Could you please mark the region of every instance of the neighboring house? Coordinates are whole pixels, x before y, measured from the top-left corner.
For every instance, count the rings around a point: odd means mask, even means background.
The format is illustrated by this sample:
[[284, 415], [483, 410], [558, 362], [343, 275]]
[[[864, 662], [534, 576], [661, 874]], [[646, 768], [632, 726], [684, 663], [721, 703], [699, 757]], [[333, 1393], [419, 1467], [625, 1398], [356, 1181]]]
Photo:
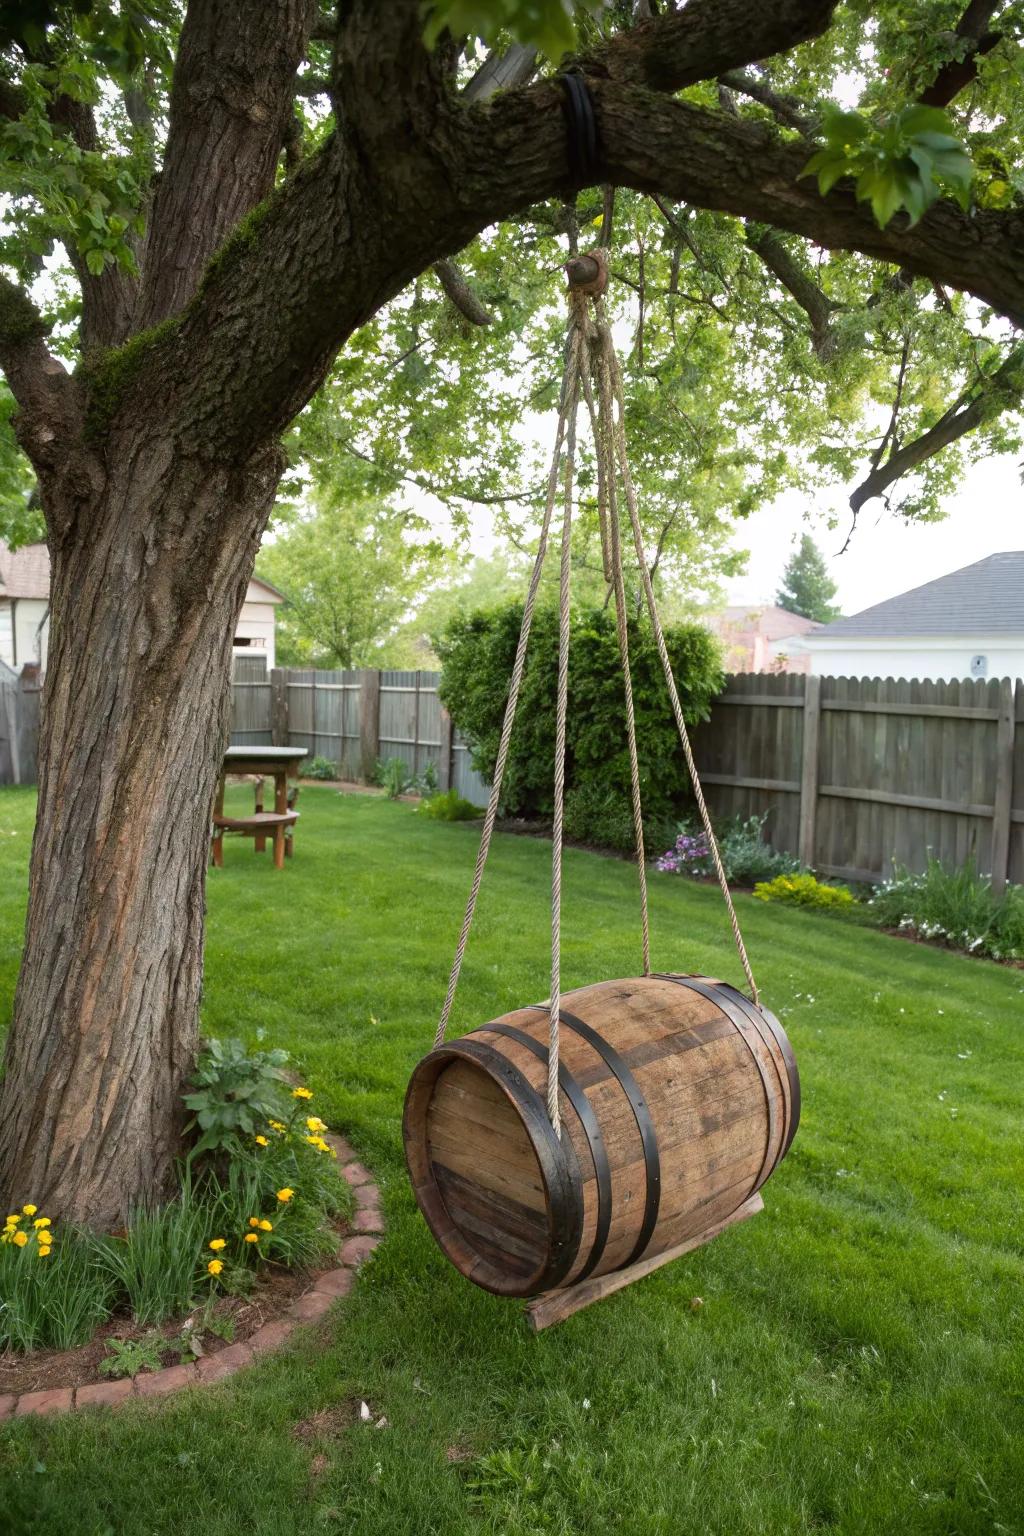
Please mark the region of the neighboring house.
[[[0, 660], [19, 671], [27, 663], [37, 664], [45, 670], [47, 652], [50, 572], [48, 549], [45, 544], [29, 545], [12, 552], [0, 541]], [[275, 666], [275, 609], [284, 599], [282, 594], [264, 580], [254, 577], [249, 584], [236, 629], [233, 650], [238, 655], [265, 655], [268, 670]]]
[[865, 610], [822, 627], [798, 641], [814, 675], [942, 680], [1024, 676], [1024, 551], [1000, 552]]
[[723, 644], [723, 666], [728, 673], [749, 672], [804, 672], [808, 671], [809, 657], [795, 653], [790, 643], [819, 627], [815, 622], [773, 605], [730, 606], [704, 620]]

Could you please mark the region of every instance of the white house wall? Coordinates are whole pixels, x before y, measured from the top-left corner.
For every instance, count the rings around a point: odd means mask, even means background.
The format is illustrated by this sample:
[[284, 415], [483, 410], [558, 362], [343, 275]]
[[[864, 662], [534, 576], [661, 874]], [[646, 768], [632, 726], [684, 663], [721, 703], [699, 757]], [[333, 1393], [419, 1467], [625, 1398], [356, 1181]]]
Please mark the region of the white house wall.
[[16, 648], [16, 665], [19, 670], [27, 663], [35, 663], [45, 667], [48, 632], [46, 621], [48, 610], [48, 602], [42, 599], [20, 598], [14, 602], [14, 625]]
[[9, 601], [3, 599], [0, 603], [0, 660], [14, 667], [13, 631], [11, 609]]
[[972, 677], [971, 659], [982, 654], [986, 659], [984, 676], [989, 678], [1024, 677], [1024, 636], [986, 636], [921, 638], [906, 640], [869, 640], [852, 638], [844, 644], [838, 636], [834, 641], [805, 640], [804, 645], [810, 656], [811, 674], [820, 676], [883, 677], [945, 681]]
[[[236, 641], [234, 649], [239, 655], [265, 655], [268, 671], [275, 666], [275, 631], [274, 608], [273, 603], [251, 602], [246, 601], [242, 607], [236, 630]], [[251, 644], [240, 646], [236, 643], [240, 640], [248, 640]]]

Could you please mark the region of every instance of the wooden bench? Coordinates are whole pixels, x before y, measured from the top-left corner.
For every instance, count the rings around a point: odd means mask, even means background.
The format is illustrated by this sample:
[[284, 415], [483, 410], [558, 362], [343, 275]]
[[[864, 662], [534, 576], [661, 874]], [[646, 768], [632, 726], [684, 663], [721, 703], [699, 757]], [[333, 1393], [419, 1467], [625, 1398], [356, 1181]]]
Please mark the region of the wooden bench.
[[275, 868], [283, 868], [285, 856], [292, 856], [292, 830], [299, 817], [298, 811], [290, 810], [280, 813], [257, 810], [250, 815], [235, 818], [215, 813], [213, 820], [212, 862], [217, 867], [223, 867], [223, 836], [225, 832], [254, 837], [256, 841], [256, 851], [261, 852], [265, 849], [267, 835], [272, 836]]

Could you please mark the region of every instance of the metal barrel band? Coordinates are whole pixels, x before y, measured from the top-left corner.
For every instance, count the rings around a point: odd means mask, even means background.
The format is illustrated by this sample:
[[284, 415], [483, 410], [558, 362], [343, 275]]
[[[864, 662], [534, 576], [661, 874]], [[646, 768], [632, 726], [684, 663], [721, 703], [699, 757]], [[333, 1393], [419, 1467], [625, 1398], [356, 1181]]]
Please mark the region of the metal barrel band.
[[[575, 1284], [590, 1276], [603, 1254], [610, 1229], [612, 1210], [611, 1172], [604, 1138], [598, 1118], [584, 1091], [564, 1063], [559, 1062], [559, 1084], [577, 1115], [587, 1138], [594, 1165], [598, 1196], [598, 1214], [594, 1240], [586, 1262], [575, 1278]], [[482, 1026], [482, 1030], [499, 1033], [525, 1047], [547, 1068], [549, 1048], [523, 1031], [502, 1022], [492, 1022]], [[546, 1014], [547, 1009], [540, 1005], [540, 1010]], [[567, 1145], [564, 1137], [561, 1145]]]
[[452, 1054], [475, 1061], [497, 1079], [507, 1085], [519, 1110], [538, 1159], [552, 1214], [552, 1253], [543, 1281], [545, 1290], [554, 1288], [564, 1280], [577, 1256], [582, 1235], [583, 1217], [582, 1176], [573, 1150], [566, 1151], [551, 1125], [543, 1098], [519, 1069], [495, 1047], [474, 1039], [465, 1038], [441, 1048]]
[[618, 1081], [631, 1107], [640, 1136], [644, 1154], [646, 1183], [644, 1217], [635, 1246], [621, 1267], [634, 1263], [639, 1259], [653, 1234], [657, 1221], [660, 1204], [661, 1180], [660, 1156], [656, 1134], [646, 1101], [630, 1069], [616, 1050], [596, 1030], [573, 1014], [563, 1009], [559, 1011], [561, 1020], [592, 1047], [604, 1060]]

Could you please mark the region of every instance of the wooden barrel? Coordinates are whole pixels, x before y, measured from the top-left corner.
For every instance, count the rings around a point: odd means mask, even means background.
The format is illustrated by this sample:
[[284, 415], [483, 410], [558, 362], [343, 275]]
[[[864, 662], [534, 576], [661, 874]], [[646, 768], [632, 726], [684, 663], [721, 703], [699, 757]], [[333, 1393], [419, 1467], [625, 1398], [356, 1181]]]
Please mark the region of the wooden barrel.
[[441, 1249], [466, 1278], [499, 1295], [529, 1296], [609, 1273], [663, 1252], [716, 1226], [757, 1191], [787, 1151], [797, 1130], [800, 1095], [795, 1058], [778, 1019], [727, 984], [698, 975], [663, 975], [608, 981], [563, 994], [560, 1033], [561, 1141], [554, 1134], [546, 1110], [548, 1006], [523, 1007], [433, 1051], [416, 1066], [405, 1098], [404, 1147], [416, 1199]]

